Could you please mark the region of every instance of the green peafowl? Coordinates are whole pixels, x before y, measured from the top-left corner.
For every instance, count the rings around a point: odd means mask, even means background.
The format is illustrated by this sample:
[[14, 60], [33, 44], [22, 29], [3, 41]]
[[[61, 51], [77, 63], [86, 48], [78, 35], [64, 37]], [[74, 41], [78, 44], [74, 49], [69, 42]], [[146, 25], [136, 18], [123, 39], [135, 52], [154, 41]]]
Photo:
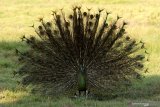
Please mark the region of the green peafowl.
[[123, 21], [118, 16], [115, 21], [111, 22], [108, 21], [108, 17], [110, 13], [100, 9], [98, 11], [96, 14], [92, 14], [90, 8], [86, 11], [82, 11], [81, 7], [75, 6], [73, 9], [73, 13], [67, 17], [63, 11], [64, 10], [57, 11], [53, 11], [53, 22], [47, 22], [40, 18], [39, 20], [41, 24], [37, 27], [33, 26], [38, 37], [32, 36], [28, 38], [24, 36], [20, 38], [28, 44], [30, 48], [25, 52], [21, 52], [17, 50], [19, 57], [19, 61], [23, 62], [23, 64], [16, 73], [22, 77], [21, 84], [26, 85], [32, 84], [36, 87], [32, 90], [41, 90], [43, 93], [53, 95], [59, 95], [63, 94], [72, 95], [78, 91], [80, 96], [82, 92], [91, 91], [89, 92], [95, 95], [98, 94], [102, 95], [106, 93], [111, 94], [113, 90], [125, 86], [130, 86], [133, 79], [141, 79], [142, 76], [140, 71], [145, 71], [144, 63], [146, 60], [145, 54], [146, 50], [144, 47], [144, 43], [138, 42], [134, 39], [132, 39], [126, 34], [125, 27], [127, 23]]

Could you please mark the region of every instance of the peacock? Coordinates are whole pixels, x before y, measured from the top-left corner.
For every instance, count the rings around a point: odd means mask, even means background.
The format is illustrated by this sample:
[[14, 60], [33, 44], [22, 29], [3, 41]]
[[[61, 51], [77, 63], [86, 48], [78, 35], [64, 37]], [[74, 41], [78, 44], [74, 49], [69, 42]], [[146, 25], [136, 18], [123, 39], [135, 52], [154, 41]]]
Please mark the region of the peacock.
[[53, 18], [52, 21], [46, 21], [42, 18], [39, 19], [40, 24], [35, 27], [34, 25], [32, 26], [36, 32], [36, 36], [32, 36], [28, 37], [24, 36], [21, 39], [29, 46], [24, 53], [17, 49], [16, 51], [19, 57], [19, 61], [22, 63], [21, 67], [16, 71], [17, 75], [21, 76], [21, 84], [26, 86], [33, 85], [33, 91], [41, 91], [42, 93], [56, 96], [57, 95], [72, 95], [76, 94], [81, 95], [83, 92], [85, 95], [90, 92], [95, 95], [99, 94], [103, 95], [108, 94], [112, 94], [113, 90], [122, 87], [126, 87], [132, 85], [132, 80], [137, 79], [141, 79], [143, 71], [147, 70], [143, 63], [147, 60], [146, 55], [148, 54], [144, 45], [144, 42], [133, 39], [127, 34], [125, 28], [128, 23], [122, 20], [118, 15], [114, 21], [109, 21], [108, 17], [110, 13], [103, 9], [98, 9], [97, 13], [93, 14], [92, 9], [87, 9], [84, 11], [81, 6], [74, 6], [70, 15], [66, 15], [63, 9], [57, 11], [53, 11], [52, 14]]

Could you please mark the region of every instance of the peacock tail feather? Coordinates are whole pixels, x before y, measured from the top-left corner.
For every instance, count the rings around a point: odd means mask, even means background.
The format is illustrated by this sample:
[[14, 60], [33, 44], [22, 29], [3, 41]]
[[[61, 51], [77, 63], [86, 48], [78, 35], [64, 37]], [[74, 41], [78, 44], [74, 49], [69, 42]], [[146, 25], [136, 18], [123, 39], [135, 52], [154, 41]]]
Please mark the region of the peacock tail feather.
[[92, 94], [101, 93], [109, 93], [118, 87], [123, 86], [128, 86], [133, 82], [130, 82], [134, 79], [140, 79], [142, 71], [146, 70], [144, 66], [144, 62], [146, 61], [146, 57], [144, 44], [142, 41], [138, 42], [134, 39], [130, 38], [127, 34], [125, 30], [127, 23], [123, 21], [118, 17], [114, 22], [109, 22], [108, 19], [109, 13], [104, 10], [98, 10], [98, 13], [92, 14], [90, 8], [86, 11], [82, 11], [81, 7], [75, 6], [73, 9], [73, 13], [67, 17], [62, 9], [60, 12], [53, 11], [53, 22], [45, 22], [41, 17], [39, 20], [41, 24], [37, 27], [33, 26], [38, 37], [32, 36], [30, 38], [22, 37], [22, 41], [24, 41], [28, 44], [30, 48], [24, 52], [16, 51], [19, 55], [19, 60], [24, 63], [17, 72], [18, 75], [22, 76], [22, 81], [20, 82], [24, 85], [28, 85], [30, 84], [42, 87], [39, 89], [43, 89], [43, 93], [48, 94], [52, 93], [54, 95], [58, 94], [73, 93], [77, 91], [86, 90], [90, 90]]

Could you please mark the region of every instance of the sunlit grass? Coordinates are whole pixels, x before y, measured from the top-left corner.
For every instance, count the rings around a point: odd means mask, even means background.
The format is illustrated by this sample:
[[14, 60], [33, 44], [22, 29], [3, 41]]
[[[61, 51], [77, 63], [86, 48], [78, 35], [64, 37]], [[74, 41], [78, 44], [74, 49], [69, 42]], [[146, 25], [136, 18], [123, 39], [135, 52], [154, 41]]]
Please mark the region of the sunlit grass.
[[28, 95], [28, 93], [19, 91], [18, 92], [14, 92], [9, 90], [4, 90], [6, 91], [2, 91], [0, 94], [0, 100], [1, 98], [0, 103], [0, 104], [3, 103], [13, 103], [21, 99], [22, 98], [24, 98], [22, 97]]

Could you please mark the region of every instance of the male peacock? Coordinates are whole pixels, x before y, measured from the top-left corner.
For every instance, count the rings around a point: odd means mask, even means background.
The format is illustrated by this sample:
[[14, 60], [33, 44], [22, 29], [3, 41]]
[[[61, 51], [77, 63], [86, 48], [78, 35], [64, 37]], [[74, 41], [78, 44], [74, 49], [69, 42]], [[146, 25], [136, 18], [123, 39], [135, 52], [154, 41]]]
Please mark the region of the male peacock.
[[73, 13], [67, 19], [62, 9], [59, 14], [59, 12], [53, 11], [53, 22], [45, 22], [41, 17], [40, 20], [41, 24], [36, 28], [32, 26], [39, 37], [38, 39], [33, 36], [29, 37], [31, 38], [22, 37], [22, 40], [26, 42], [31, 48], [25, 52], [17, 51], [19, 55], [19, 60], [24, 63], [22, 67], [16, 73], [23, 76], [22, 80], [22, 84], [25, 85], [31, 84], [36, 85], [35, 90], [38, 86], [44, 93], [51, 93], [55, 95], [74, 93], [79, 90], [79, 92], [89, 90], [92, 94], [103, 93], [109, 93], [116, 88], [122, 86], [130, 85], [132, 79], [137, 79], [141, 78], [141, 72], [139, 71], [145, 70], [143, 62], [146, 60], [145, 55], [145, 50], [143, 42], [137, 42], [133, 39], [128, 36], [126, 36], [125, 27], [127, 23], [121, 21], [119, 16], [114, 22], [109, 24], [108, 20], [107, 20], [109, 13], [99, 9], [97, 14], [92, 14], [90, 9], [86, 12], [82, 11], [81, 7], [75, 6], [73, 9]]

